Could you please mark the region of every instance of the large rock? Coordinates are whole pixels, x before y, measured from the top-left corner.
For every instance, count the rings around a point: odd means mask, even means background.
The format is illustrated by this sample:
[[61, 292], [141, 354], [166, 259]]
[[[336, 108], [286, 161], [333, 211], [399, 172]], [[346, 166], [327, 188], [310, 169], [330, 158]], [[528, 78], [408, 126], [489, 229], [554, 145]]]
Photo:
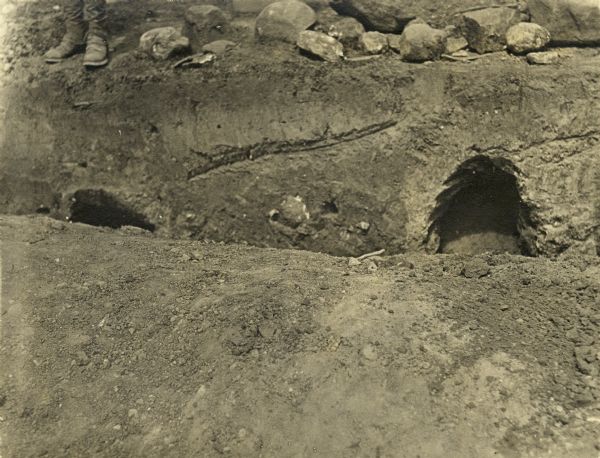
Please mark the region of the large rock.
[[379, 54], [385, 51], [388, 47], [388, 39], [386, 35], [382, 33], [378, 32], [367, 32], [362, 34], [359, 40], [359, 45], [366, 53], [371, 54]]
[[297, 46], [304, 51], [319, 57], [325, 61], [336, 62], [343, 58], [343, 45], [334, 38], [323, 33], [314, 31], [307, 30], [300, 33], [297, 40]]
[[232, 0], [232, 9], [234, 13], [241, 14], [258, 14], [265, 8], [269, 5], [275, 2], [275, 0]]
[[224, 12], [218, 7], [211, 5], [196, 5], [187, 9], [185, 15], [185, 34], [193, 40], [205, 41], [219, 38], [226, 29], [228, 25], [228, 20]]
[[150, 30], [144, 33], [140, 38], [140, 49], [153, 57], [157, 59], [165, 60], [174, 55], [185, 51], [189, 49], [189, 39], [181, 34], [178, 30], [173, 27], [163, 27]]
[[600, 44], [600, 2], [596, 0], [529, 0], [528, 4], [532, 22], [542, 25], [550, 32], [552, 42], [559, 44]]
[[412, 23], [406, 27], [400, 36], [389, 36], [389, 44], [391, 48], [400, 53], [402, 59], [411, 62], [422, 62], [439, 58], [444, 53], [446, 46], [446, 31], [435, 29], [426, 24], [420, 23]]
[[520, 12], [516, 9], [504, 7], [498, 8], [487, 8], [480, 10], [469, 12], [463, 15], [465, 31], [465, 35], [471, 49], [481, 54], [503, 50], [506, 45], [506, 33], [510, 27], [520, 22]]
[[360, 22], [353, 18], [349, 17], [344, 17], [331, 25], [327, 32], [331, 37], [335, 38], [345, 46], [353, 47], [357, 45], [360, 37], [365, 31], [364, 27]]
[[316, 20], [316, 15], [313, 9], [304, 3], [296, 0], [283, 0], [271, 4], [262, 11], [257, 18], [255, 28], [257, 36], [261, 39], [270, 39], [286, 41], [291, 43], [295, 43], [300, 32], [309, 28]]
[[331, 5], [338, 13], [356, 18], [369, 30], [391, 33], [400, 32], [408, 22], [416, 17], [412, 15], [399, 5], [397, 0], [332, 0]]
[[[231, 8], [234, 14], [258, 14], [269, 5], [276, 2], [278, 0], [229, 0], [231, 3]], [[304, 2], [313, 8], [323, 8], [327, 6], [327, 0], [307, 0]], [[226, 0], [209, 0], [212, 1], [228, 1]]]
[[508, 49], [514, 53], [521, 54], [527, 53], [533, 51], [537, 51], [545, 47], [550, 42], [550, 33], [543, 27], [534, 23], [520, 23], [513, 26], [507, 31], [506, 38]]

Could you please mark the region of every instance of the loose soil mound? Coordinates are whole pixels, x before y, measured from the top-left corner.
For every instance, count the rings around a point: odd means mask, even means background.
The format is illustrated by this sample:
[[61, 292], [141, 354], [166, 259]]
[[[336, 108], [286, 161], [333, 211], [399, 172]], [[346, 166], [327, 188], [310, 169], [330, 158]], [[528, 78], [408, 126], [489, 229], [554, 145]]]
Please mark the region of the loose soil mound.
[[7, 457], [40, 456], [370, 456], [472, 457], [491, 456], [593, 457], [600, 426], [598, 367], [600, 264], [597, 258], [554, 261], [516, 256], [397, 256], [348, 267], [348, 260], [303, 252], [281, 251], [206, 243], [165, 241], [135, 228], [104, 230], [42, 218], [2, 217], [0, 228], [2, 243], [2, 377], [0, 386], [2, 455]]

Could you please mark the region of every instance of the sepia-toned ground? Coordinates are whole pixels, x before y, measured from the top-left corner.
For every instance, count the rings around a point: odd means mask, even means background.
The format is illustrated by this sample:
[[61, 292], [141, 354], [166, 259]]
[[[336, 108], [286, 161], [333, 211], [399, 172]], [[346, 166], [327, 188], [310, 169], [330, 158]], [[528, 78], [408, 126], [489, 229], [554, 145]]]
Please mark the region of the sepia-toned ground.
[[[600, 59], [597, 49], [562, 49], [559, 65], [532, 68], [521, 58], [499, 52], [474, 61], [406, 64], [395, 56], [331, 65], [302, 57], [293, 46], [253, 42], [252, 16], [236, 17], [226, 37], [240, 44], [212, 67], [180, 72], [169, 62], [154, 62], [136, 51], [138, 35], [149, 28], [180, 23], [189, 1], [109, 1], [111, 58], [109, 67], [92, 72], [81, 69], [81, 56], [48, 68], [40, 55], [61, 36], [60, 14], [52, 2], [7, 1], [0, 12], [11, 14], [3, 35], [0, 115], [0, 457], [212, 457], [600, 457], [600, 299], [598, 131]], [[486, 200], [462, 201], [448, 228], [464, 231], [461, 221], [500, 218], [490, 232], [470, 234], [446, 244], [448, 254], [427, 254], [427, 232], [446, 181], [467, 158], [482, 154], [515, 162], [515, 188], [506, 188], [531, 211], [529, 240], [542, 257], [511, 254], [466, 254], [489, 245], [519, 253], [510, 224], [497, 213], [468, 213]], [[466, 3], [452, 1], [427, 18], [442, 25]], [[121, 229], [78, 224], [99, 212]], [[348, 258], [384, 248], [383, 256]], [[506, 198], [507, 213], [519, 210]]]
[[306, 252], [160, 239], [128, 227], [117, 231], [35, 217], [1, 217], [0, 226], [2, 245], [2, 372], [0, 385], [2, 456], [189, 456], [476, 457], [493, 456], [596, 457], [600, 427], [597, 381], [600, 321], [600, 260], [596, 257], [556, 261], [515, 256], [401, 255], [372, 260], [350, 267], [347, 259]]

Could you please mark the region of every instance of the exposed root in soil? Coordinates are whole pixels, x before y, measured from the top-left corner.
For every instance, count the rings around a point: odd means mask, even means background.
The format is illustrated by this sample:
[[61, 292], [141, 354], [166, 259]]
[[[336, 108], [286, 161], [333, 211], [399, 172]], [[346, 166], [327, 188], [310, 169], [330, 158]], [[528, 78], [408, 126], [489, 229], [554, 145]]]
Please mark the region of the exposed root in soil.
[[520, 197], [516, 176], [516, 168], [506, 159], [492, 159], [486, 156], [476, 156], [464, 162], [446, 181], [447, 188], [437, 198], [437, 205], [431, 217], [430, 236], [437, 253], [475, 254], [488, 252], [533, 255], [532, 244], [528, 241], [531, 237], [529, 210]]
[[361, 129], [354, 129], [339, 135], [329, 136], [327, 130], [317, 138], [307, 139], [296, 142], [263, 142], [242, 148], [235, 146], [222, 145], [217, 153], [209, 155], [200, 151], [195, 151], [201, 162], [188, 172], [188, 179], [192, 180], [209, 171], [227, 165], [246, 160], [252, 160], [266, 155], [292, 153], [319, 149], [354, 140], [377, 133], [396, 125], [396, 120], [389, 120], [384, 122], [373, 124]]

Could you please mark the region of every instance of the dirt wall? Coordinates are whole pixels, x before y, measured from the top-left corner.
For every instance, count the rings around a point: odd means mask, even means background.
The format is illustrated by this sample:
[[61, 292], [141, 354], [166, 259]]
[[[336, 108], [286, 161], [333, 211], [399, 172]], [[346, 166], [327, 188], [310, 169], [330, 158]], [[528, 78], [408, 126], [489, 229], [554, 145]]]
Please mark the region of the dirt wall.
[[[292, 246], [338, 254], [356, 254], [385, 246], [391, 253], [425, 248], [432, 211], [447, 179], [463, 161], [478, 155], [509, 160], [514, 166], [521, 198], [531, 211], [534, 245], [540, 254], [557, 254], [576, 244], [593, 251], [598, 223], [598, 106], [590, 101], [598, 97], [596, 59], [574, 55], [569, 66], [531, 67], [516, 58], [491, 57], [474, 64], [437, 63], [425, 66], [408, 65], [391, 58], [333, 66], [311, 61], [277, 48], [266, 53], [243, 50], [212, 68], [180, 73], [124, 54], [116, 57], [107, 70], [90, 75], [70, 74], [71, 68], [54, 69], [34, 84], [10, 86], [0, 157], [4, 180], [12, 180], [16, 186], [48, 190], [44, 197], [38, 192], [15, 208], [15, 199], [5, 200], [3, 211], [22, 213], [44, 207], [57, 217], [69, 216], [70, 197], [77, 189], [107, 189], [149, 218], [160, 233], [282, 247]], [[268, 212], [281, 209], [287, 196], [300, 196], [311, 217], [294, 228], [271, 219]], [[247, 52], [253, 52], [254, 61], [247, 62]]]

